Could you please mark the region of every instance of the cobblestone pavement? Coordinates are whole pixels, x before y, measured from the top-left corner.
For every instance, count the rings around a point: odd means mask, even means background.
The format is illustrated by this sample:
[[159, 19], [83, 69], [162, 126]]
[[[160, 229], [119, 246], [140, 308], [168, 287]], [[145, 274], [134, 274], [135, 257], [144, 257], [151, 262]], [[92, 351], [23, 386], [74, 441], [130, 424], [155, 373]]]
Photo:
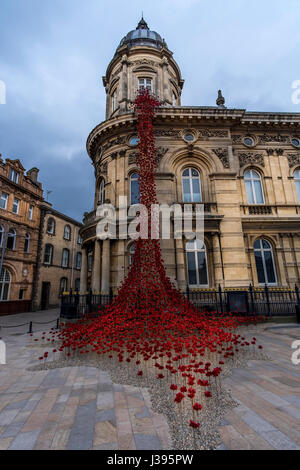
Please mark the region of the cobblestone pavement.
[[273, 361], [249, 361], [247, 369], [235, 369], [231, 377], [225, 380], [226, 387], [231, 390], [233, 398], [238, 402], [239, 406], [230, 411], [225, 417], [219, 430], [223, 442], [218, 449], [242, 450], [251, 449], [300, 449], [300, 365], [293, 365], [291, 358], [292, 354], [295, 350], [291, 348], [292, 341], [300, 340], [300, 326], [295, 325], [288, 327], [272, 326], [257, 336], [265, 351]]
[[[113, 384], [108, 374], [96, 368], [83, 366], [77, 366], [51, 370], [31, 371], [26, 370], [29, 366], [35, 365], [41, 350], [33, 342], [29, 335], [4, 337], [7, 347], [7, 365], [0, 365], [0, 450], [13, 449], [102, 449], [139, 450], [146, 449], [155, 450], [172, 448], [166, 420], [163, 416], [153, 412], [147, 390], [135, 387]], [[291, 342], [300, 338], [300, 328], [295, 327], [270, 329], [256, 335], [268, 355], [272, 357], [273, 361], [249, 361], [249, 367], [234, 370], [232, 377], [226, 379], [226, 384], [239, 405], [226, 415], [219, 429], [222, 441], [218, 449], [300, 449], [300, 366], [293, 365], [291, 361]]]

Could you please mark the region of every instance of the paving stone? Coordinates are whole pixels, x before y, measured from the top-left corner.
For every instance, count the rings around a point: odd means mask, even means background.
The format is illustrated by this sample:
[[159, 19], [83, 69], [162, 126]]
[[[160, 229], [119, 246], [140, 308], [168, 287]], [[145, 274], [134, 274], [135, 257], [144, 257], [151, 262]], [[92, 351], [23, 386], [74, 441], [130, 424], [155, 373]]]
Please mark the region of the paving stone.
[[141, 412], [135, 414], [136, 418], [145, 418], [149, 417], [150, 419], [151, 415], [148, 408], [145, 406], [143, 407]]
[[162, 448], [161, 442], [159, 438], [155, 435], [139, 434], [134, 433], [134, 438], [137, 450], [161, 450]]
[[4, 428], [6, 429], [4, 431], [1, 435], [1, 439], [5, 438], [14, 437], [19, 433], [24, 425], [24, 422], [20, 422], [14, 423], [14, 422]]
[[24, 408], [27, 403], [27, 400], [22, 400], [20, 401], [14, 402], [10, 404], [5, 407], [5, 411], [10, 410], [12, 410]]
[[31, 432], [23, 432], [19, 433], [15, 439], [14, 439], [9, 447], [9, 450], [32, 450], [38, 437], [40, 431], [35, 431]]
[[112, 424], [116, 424], [116, 419], [115, 410], [116, 409], [112, 408], [110, 409], [99, 411], [96, 414], [96, 421], [108, 421], [114, 423]]

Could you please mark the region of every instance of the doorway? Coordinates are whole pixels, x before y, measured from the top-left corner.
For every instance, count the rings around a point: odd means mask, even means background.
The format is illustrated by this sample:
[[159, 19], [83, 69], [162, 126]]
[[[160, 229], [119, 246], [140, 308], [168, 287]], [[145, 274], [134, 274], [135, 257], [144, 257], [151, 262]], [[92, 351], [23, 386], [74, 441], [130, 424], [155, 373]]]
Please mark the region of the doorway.
[[45, 310], [48, 309], [49, 305], [50, 293], [50, 286], [51, 286], [50, 282], [43, 282], [42, 285], [41, 304], [41, 310]]

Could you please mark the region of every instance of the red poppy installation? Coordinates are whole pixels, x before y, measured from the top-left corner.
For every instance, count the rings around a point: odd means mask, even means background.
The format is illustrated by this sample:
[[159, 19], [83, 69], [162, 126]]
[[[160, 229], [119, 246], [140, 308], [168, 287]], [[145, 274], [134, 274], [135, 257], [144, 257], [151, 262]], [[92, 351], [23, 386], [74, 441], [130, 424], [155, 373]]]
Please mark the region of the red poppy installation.
[[[130, 376], [134, 375], [142, 380], [156, 381], [174, 394], [174, 406], [178, 407], [178, 414], [191, 410], [186, 423], [195, 432], [200, 426], [202, 409], [206, 406], [210, 406], [211, 400], [217, 400], [222, 391], [220, 377], [224, 363], [233, 366], [235, 360], [251, 344], [237, 332], [237, 328], [254, 320], [231, 315], [222, 316], [207, 312], [201, 313], [173, 286], [166, 273], [162, 258], [159, 240], [151, 237], [158, 227], [158, 219], [147, 218], [146, 223], [148, 238], [138, 238], [135, 242], [135, 251], [130, 271], [122, 285], [115, 300], [95, 319], [86, 319], [75, 324], [64, 326], [56, 336], [54, 331], [50, 332], [52, 341], [59, 338], [60, 344], [59, 351], [63, 352], [69, 357], [88, 354], [104, 355], [114, 363], [124, 366]], [[159, 101], [146, 90], [138, 92], [135, 105], [138, 116], [140, 201], [151, 215], [151, 206], [158, 203], [155, 184], [156, 154], [153, 126], [155, 111], [160, 105]], [[252, 348], [256, 348], [256, 339], [252, 338], [251, 343]], [[140, 220], [145, 221], [146, 214], [142, 211]]]

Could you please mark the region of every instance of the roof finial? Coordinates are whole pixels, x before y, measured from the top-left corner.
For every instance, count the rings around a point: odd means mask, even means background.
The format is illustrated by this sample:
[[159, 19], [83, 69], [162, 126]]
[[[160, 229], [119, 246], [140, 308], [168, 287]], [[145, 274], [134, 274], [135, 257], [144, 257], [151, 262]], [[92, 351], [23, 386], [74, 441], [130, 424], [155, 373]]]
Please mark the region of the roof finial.
[[136, 29], [145, 29], [149, 30], [149, 28], [146, 22], [143, 17], [143, 11], [142, 13], [142, 17]]
[[224, 108], [225, 108], [225, 99], [222, 94], [222, 91], [220, 90], [218, 90], [218, 97], [216, 101], [216, 103], [219, 107]]

